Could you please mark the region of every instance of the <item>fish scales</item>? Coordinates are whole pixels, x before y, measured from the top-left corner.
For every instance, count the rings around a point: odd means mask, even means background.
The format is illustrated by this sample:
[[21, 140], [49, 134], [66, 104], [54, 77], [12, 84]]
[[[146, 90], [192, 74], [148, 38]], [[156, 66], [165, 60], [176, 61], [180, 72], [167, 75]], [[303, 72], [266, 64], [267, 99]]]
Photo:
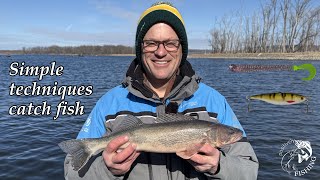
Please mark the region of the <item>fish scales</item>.
[[[130, 142], [138, 144], [137, 150], [156, 152], [176, 152], [178, 149], [183, 150], [187, 144], [196, 143], [201, 143], [204, 139], [209, 140], [209, 136], [206, 136], [206, 132], [210, 130], [210, 126], [211, 122], [201, 122], [203, 121], [195, 122], [190, 122], [176, 122], [170, 123], [170, 126], [167, 125], [167, 123], [155, 124], [144, 126], [143, 128], [133, 131], [130, 135]], [[146, 137], [146, 133], [148, 138], [140, 138], [142, 137]]]

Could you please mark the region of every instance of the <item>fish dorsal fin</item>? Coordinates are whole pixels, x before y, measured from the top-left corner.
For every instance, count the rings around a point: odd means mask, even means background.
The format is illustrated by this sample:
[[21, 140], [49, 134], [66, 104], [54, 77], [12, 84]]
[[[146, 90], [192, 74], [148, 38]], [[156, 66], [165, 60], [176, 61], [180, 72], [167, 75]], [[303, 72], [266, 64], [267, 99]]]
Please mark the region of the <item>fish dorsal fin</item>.
[[155, 121], [157, 123], [175, 122], [178, 121], [185, 121], [196, 120], [196, 119], [190, 116], [179, 114], [159, 114]]
[[121, 118], [123, 118], [123, 119], [121, 123], [113, 129], [112, 134], [115, 133], [122, 131], [123, 131], [134, 128], [140, 126], [144, 124], [140, 119], [132, 115], [127, 115]]

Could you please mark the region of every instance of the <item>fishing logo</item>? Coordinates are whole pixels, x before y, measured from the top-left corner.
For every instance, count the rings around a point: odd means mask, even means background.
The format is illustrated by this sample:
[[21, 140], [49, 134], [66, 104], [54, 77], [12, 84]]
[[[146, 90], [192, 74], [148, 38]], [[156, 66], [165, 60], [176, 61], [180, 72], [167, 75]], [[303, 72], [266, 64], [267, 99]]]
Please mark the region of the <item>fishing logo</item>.
[[302, 176], [306, 174], [310, 171], [311, 171], [315, 163], [316, 159], [316, 157], [312, 155], [312, 150], [311, 145], [309, 141], [305, 141], [299, 140], [290, 139], [287, 143], [282, 144], [279, 154], [279, 156], [282, 156], [281, 165], [283, 170], [289, 173], [289, 174], [294, 173], [294, 176]]

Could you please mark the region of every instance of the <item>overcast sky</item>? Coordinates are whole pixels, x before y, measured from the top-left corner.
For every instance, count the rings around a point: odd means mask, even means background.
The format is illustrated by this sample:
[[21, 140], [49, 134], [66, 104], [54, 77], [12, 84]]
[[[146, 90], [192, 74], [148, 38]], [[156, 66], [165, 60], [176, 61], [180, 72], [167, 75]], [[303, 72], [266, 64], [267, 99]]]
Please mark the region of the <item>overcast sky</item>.
[[[17, 49], [22, 49], [22, 47], [47, 46], [53, 45], [66, 46], [91, 45], [101, 45], [105, 44], [133, 46], [137, 24], [140, 14], [158, 0], [89, 0], [53, 0], [51, 1], [37, 0], [20, 1], [16, 0], [2, 0], [0, 3], [0, 50]], [[233, 12], [239, 11], [248, 15], [260, 9], [260, 0], [172, 0], [173, 5], [178, 8], [184, 19], [191, 49], [202, 49], [209, 48], [208, 43], [209, 32], [214, 26], [214, 19], [233, 14]]]

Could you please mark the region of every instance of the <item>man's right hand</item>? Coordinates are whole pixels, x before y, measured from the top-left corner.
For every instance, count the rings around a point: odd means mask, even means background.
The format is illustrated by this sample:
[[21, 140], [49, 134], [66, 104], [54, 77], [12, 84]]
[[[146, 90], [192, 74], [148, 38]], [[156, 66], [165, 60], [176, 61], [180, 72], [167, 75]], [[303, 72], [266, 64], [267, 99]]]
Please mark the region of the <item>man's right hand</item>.
[[109, 143], [103, 152], [102, 155], [105, 163], [110, 172], [114, 175], [123, 175], [130, 170], [132, 164], [135, 160], [140, 154], [141, 153], [136, 151], [136, 144], [134, 144], [130, 143], [126, 148], [122, 149], [120, 149], [121, 146], [127, 143], [129, 139], [128, 136], [121, 136], [116, 138], [109, 142]]

